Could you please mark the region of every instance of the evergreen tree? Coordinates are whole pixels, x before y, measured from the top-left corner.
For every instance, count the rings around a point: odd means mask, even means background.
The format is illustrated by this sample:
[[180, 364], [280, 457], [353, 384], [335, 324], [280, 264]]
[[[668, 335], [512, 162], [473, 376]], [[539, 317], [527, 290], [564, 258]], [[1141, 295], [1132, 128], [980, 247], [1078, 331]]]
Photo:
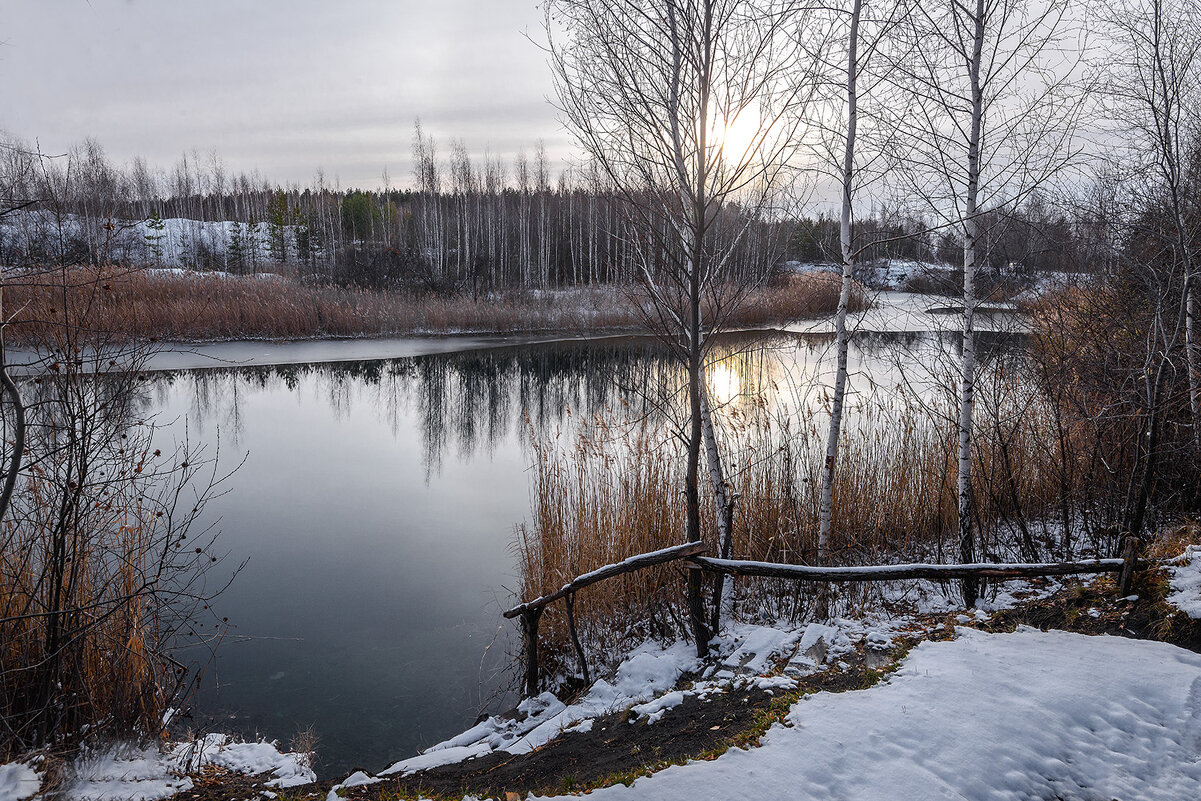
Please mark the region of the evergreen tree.
[[156, 209], [150, 215], [146, 222], [149, 231], [144, 235], [154, 263], [161, 263], [163, 259], [162, 241], [165, 236], [166, 225]]
[[247, 226], [244, 244], [253, 272], [257, 274], [260, 255], [259, 247], [260, 243], [260, 224], [251, 212]]
[[268, 243], [272, 260], [282, 263], [287, 261], [287, 230], [290, 214], [286, 195], [282, 190], [278, 190], [270, 196], [267, 207]]
[[228, 254], [228, 263], [230, 270], [236, 273], [244, 273], [246, 260], [246, 238], [243, 232], [241, 223], [235, 221], [230, 223]]

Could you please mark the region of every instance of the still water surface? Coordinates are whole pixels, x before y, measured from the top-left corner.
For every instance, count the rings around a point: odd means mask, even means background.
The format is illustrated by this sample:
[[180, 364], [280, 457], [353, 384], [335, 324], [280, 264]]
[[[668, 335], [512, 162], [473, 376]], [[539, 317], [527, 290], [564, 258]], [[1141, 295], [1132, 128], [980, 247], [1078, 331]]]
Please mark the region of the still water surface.
[[[318, 736], [319, 774], [330, 777], [360, 767], [375, 771], [470, 726], [480, 712], [499, 712], [512, 704], [510, 658], [517, 641], [515, 628], [499, 614], [516, 599], [515, 529], [530, 513], [530, 439], [571, 430], [574, 419], [612, 407], [640, 409], [648, 391], [673, 384], [675, 372], [657, 346], [642, 339], [610, 339], [597, 342], [551, 343], [370, 361], [162, 372], [150, 384], [161, 436], [205, 443], [227, 468], [242, 463], [208, 513], [220, 521], [223, 570], [245, 563], [214, 609], [231, 623], [196, 701], [194, 725], [287, 741], [308, 727]], [[735, 404], [764, 392], [771, 403], [795, 406], [818, 402], [832, 347], [823, 333], [745, 335], [727, 343], [734, 356], [709, 372], [715, 399]], [[852, 347], [852, 384], [861, 398], [886, 397], [954, 351], [954, 337], [919, 334], [860, 336]]]

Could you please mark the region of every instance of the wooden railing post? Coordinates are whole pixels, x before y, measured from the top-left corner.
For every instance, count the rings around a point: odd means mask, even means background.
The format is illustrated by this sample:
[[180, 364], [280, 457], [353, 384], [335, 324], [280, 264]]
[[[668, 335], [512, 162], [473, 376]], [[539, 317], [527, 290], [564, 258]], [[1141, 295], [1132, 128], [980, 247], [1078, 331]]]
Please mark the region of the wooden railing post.
[[578, 590], [604, 580], [645, 568], [700, 555], [705, 549], [705, 544], [697, 542], [673, 546], [629, 557], [621, 562], [607, 565], [577, 577], [557, 590], [517, 605], [503, 612], [503, 617], [507, 619], [519, 618], [525, 641], [524, 645], [526, 666], [525, 691], [530, 697], [538, 693], [538, 648], [537, 635], [539, 619], [546, 606], [554, 601], [566, 598], [569, 627], [576, 652], [580, 660], [585, 682], [589, 682], [590, 677], [574, 625], [574, 593]]
[[566, 613], [570, 636], [574, 647], [575, 652], [581, 668], [583, 681], [586, 687], [591, 684], [589, 672], [584, 652], [578, 638], [574, 617], [574, 592], [565, 597]]
[[525, 642], [526, 673], [525, 682], [527, 695], [532, 697], [537, 695], [539, 682], [538, 669], [538, 626], [544, 607], [536, 607], [525, 611], [521, 615], [521, 619]]
[[1126, 597], [1131, 594], [1139, 547], [1139, 538], [1130, 534], [1124, 537], [1121, 557], [1124, 561], [1120, 574], [1118, 587], [1119, 597]]

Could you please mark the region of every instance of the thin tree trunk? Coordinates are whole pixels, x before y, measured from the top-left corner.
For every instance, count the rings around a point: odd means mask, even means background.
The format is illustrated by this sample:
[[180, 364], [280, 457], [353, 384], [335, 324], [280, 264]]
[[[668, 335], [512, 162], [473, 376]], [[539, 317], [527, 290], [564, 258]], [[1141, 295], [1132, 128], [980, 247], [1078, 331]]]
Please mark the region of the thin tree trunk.
[[[703, 437], [702, 430], [701, 384], [703, 373], [700, 333], [699, 277], [695, 261], [690, 260], [692, 268], [690, 278], [690, 301], [689, 328], [687, 332], [689, 357], [688, 362], [690, 424], [689, 428], [685, 491], [687, 542], [702, 542], [700, 519], [699, 472], [700, 451]], [[702, 576], [696, 571], [689, 571], [687, 581], [688, 605], [698, 657], [707, 656], [709, 633], [705, 620], [701, 587]]]
[[[707, 391], [702, 373], [701, 395], [700, 399], [702, 432], [707, 458], [710, 477], [712, 484], [719, 539], [719, 557], [725, 559], [731, 558], [732, 548], [733, 500], [728, 491], [721, 456], [717, 446], [711, 409], [707, 397]], [[710, 629], [714, 633], [718, 631], [722, 617], [729, 619], [733, 608], [733, 590], [732, 581], [727, 584], [724, 574], [718, 573], [715, 578]]]
[[[980, 157], [983, 115], [983, 97], [980, 72], [985, 28], [985, 0], [977, 0], [972, 58], [969, 68], [972, 91], [972, 113], [968, 155], [968, 183], [965, 201], [964, 235], [963, 334], [959, 402], [958, 443], [958, 532], [961, 560], [965, 563], [974, 562], [977, 549], [973, 527], [971, 457], [972, 421], [974, 405], [976, 363], [974, 331], [974, 315], [976, 300], [974, 283], [978, 266], [979, 248], [978, 197], [981, 163]], [[978, 579], [973, 577], [962, 580], [963, 602], [969, 607], [975, 604], [980, 590]]]
[[[840, 436], [847, 379], [849, 340], [846, 324], [855, 260], [852, 234], [854, 161], [857, 127], [858, 34], [862, 0], [854, 0], [850, 24], [846, 78], [847, 102], [847, 125], [842, 174], [842, 204], [840, 220], [840, 243], [842, 267], [841, 287], [835, 321], [837, 364], [823, 469], [819, 513], [819, 527], [816, 562], [821, 565], [827, 557], [832, 521], [832, 495]], [[828, 588], [823, 586], [819, 592], [816, 616], [823, 618], [828, 615]]]
[[13, 439], [7, 467], [0, 495], [0, 523], [4, 519], [11, 501], [23, 457], [26, 429], [24, 402], [18, 388], [8, 372], [4, 334], [4, 326], [6, 322], [3, 318], [3, 287], [0, 285], [0, 383], [13, 406]]

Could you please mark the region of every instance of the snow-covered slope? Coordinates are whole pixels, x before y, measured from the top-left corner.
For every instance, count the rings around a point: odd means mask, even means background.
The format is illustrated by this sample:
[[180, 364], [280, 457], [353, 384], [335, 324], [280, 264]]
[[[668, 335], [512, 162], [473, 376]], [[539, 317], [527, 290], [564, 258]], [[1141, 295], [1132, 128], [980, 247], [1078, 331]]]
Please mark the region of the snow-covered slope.
[[[236, 239], [246, 268], [274, 263], [267, 224], [259, 223], [252, 229], [247, 223], [168, 218], [157, 221], [114, 221], [111, 228], [104, 227], [106, 221], [84, 219], [72, 214], [54, 215], [46, 212], [25, 210], [7, 215], [0, 220], [0, 258], [17, 264], [35, 258], [34, 253], [55, 253], [60, 248], [72, 249], [72, 240], [77, 240], [117, 261], [184, 267], [206, 268], [226, 265]], [[295, 226], [284, 226], [283, 230], [288, 249], [294, 248]]]
[[74, 777], [66, 783], [64, 797], [70, 801], [154, 801], [185, 793], [194, 786], [187, 773], [206, 765], [212, 765], [247, 774], [269, 773], [272, 777], [267, 783], [273, 787], [285, 788], [313, 782], [316, 778], [309, 764], [309, 756], [302, 754], [281, 752], [273, 742], [236, 742], [221, 734], [210, 734], [194, 742], [184, 742], [165, 752], [152, 748], [119, 748], [80, 758], [73, 767]]
[[1024, 629], [1014, 634], [987, 634], [964, 629], [954, 642], [926, 642], [914, 649], [890, 682], [864, 691], [837, 694], [821, 693], [799, 701], [789, 716], [790, 727], [773, 726], [758, 749], [731, 751], [716, 760], [670, 768], [632, 783], [594, 791], [590, 798], [694, 801], [703, 798], [908, 800], [963, 799], [998, 801], [1038, 799], [1197, 799], [1201, 792], [1201, 655], [1160, 643]]

